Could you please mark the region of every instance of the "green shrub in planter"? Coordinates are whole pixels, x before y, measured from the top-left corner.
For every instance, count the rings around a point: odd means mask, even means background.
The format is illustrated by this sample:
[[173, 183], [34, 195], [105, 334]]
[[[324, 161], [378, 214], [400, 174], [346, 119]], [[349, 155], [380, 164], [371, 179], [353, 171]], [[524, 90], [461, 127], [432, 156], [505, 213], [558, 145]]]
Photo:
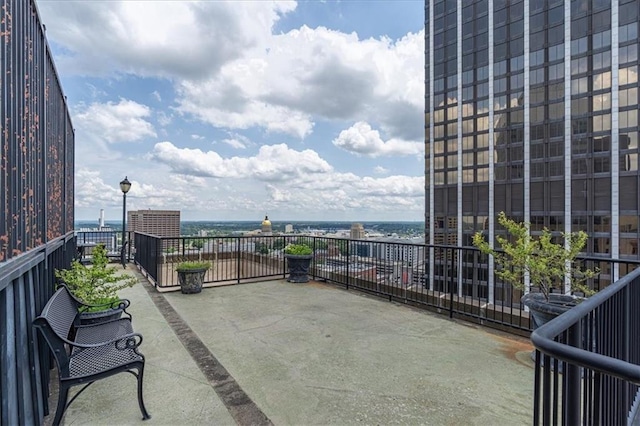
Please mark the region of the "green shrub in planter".
[[136, 284], [137, 280], [135, 277], [124, 274], [117, 274], [115, 267], [108, 266], [108, 259], [104, 245], [97, 245], [92, 252], [91, 267], [86, 267], [78, 261], [73, 261], [70, 269], [60, 270], [55, 271], [56, 277], [66, 284], [72, 294], [83, 302], [88, 305], [100, 305], [95, 307], [87, 309], [87, 312], [95, 312], [104, 310], [118, 304], [120, 300], [117, 294], [119, 290], [130, 287]]
[[313, 252], [312, 248], [306, 244], [288, 244], [284, 250], [285, 254], [291, 255], [302, 256], [311, 255]]
[[207, 270], [212, 266], [209, 262], [199, 261], [186, 261], [178, 264], [176, 271], [179, 272], [186, 272], [204, 269]]
[[288, 282], [305, 283], [309, 281], [308, 275], [311, 261], [313, 257], [313, 250], [309, 245], [302, 243], [290, 244], [285, 247], [284, 251], [289, 273]]

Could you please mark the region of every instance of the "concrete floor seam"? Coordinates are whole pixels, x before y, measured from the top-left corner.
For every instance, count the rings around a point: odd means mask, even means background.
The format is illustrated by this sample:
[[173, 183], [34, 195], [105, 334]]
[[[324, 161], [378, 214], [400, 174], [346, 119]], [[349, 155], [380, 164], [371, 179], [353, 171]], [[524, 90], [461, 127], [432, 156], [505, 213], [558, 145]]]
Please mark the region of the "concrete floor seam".
[[272, 422], [260, 409], [242, 389], [236, 381], [216, 358], [196, 334], [180, 316], [166, 299], [163, 294], [158, 292], [147, 284], [143, 284], [152, 301], [167, 321], [171, 328], [205, 376], [235, 421], [240, 425], [249, 425], [272, 426]]

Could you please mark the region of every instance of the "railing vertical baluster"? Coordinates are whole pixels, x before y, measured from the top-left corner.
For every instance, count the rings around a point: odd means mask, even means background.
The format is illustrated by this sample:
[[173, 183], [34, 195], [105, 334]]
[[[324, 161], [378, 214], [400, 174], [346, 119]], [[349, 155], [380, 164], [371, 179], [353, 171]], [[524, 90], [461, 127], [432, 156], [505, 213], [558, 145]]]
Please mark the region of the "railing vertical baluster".
[[[567, 394], [566, 401], [567, 405], [566, 418], [566, 424], [575, 425], [580, 423], [580, 398], [581, 394], [580, 390], [581, 384], [580, 367], [571, 363], [565, 363], [566, 370]], [[581, 321], [579, 321], [568, 329], [568, 344], [574, 347], [581, 348], [582, 338], [581, 327]]]
[[[311, 267], [312, 273], [312, 280], [316, 281], [316, 271], [317, 265], [316, 261], [315, 256], [314, 256], [312, 268]], [[314, 236], [312, 242], [312, 249], [314, 254], [316, 253], [317, 247], [316, 243], [317, 237]]]
[[350, 268], [350, 245], [348, 241], [347, 240], [346, 249], [346, 279], [345, 277], [346, 284], [346, 288], [348, 291], [349, 287], [349, 282], [350, 272], [349, 274]]
[[542, 353], [536, 349], [535, 352], [535, 359], [534, 382], [534, 388], [533, 411], [533, 426], [540, 426], [540, 412], [541, 408], [540, 406], [541, 396], [540, 398], [541, 390], [541, 363]]
[[241, 249], [240, 244], [241, 242], [240, 237], [236, 237], [235, 243], [236, 253], [236, 272], [237, 282], [240, 283], [241, 281]]
[[454, 269], [453, 260], [453, 249], [450, 248], [446, 250], [446, 258], [445, 262], [446, 268], [450, 275], [449, 278], [450, 278], [449, 287], [450, 291], [449, 298], [450, 296], [449, 305], [449, 317], [453, 319], [454, 307], [454, 299], [456, 278], [454, 272], [453, 274]]

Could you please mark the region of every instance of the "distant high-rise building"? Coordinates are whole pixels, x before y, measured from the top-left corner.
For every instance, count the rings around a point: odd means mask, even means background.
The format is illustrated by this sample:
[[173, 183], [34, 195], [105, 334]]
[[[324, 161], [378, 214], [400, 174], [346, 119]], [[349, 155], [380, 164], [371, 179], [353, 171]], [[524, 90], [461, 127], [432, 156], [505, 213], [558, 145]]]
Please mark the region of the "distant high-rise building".
[[176, 210], [152, 210], [148, 210], [128, 211], [127, 231], [131, 231], [145, 233], [163, 237], [180, 237], [180, 211]]
[[365, 232], [362, 224], [360, 223], [354, 223], [351, 225], [350, 234], [350, 238], [353, 239], [364, 239], [365, 237]]
[[[638, 43], [640, 3], [626, 0], [585, 0], [473, 1], [425, 0], [425, 104], [426, 200], [425, 219], [428, 244], [470, 245], [473, 233], [482, 229], [491, 242], [500, 231], [496, 218], [502, 210], [511, 218], [529, 222], [534, 236], [546, 227], [556, 235], [583, 230], [590, 235], [585, 251], [588, 255], [619, 258], [638, 257], [639, 220], [638, 115]], [[471, 267], [461, 271], [461, 283], [480, 273]], [[615, 280], [619, 274], [615, 266], [610, 278]]]
[[272, 235], [272, 225], [270, 220], [269, 220], [267, 215], [265, 215], [265, 219], [262, 222], [261, 227], [261, 231], [263, 235]]
[[293, 233], [294, 231], [293, 225], [292, 224], [288, 224], [286, 225], [285, 226], [285, 233]]
[[105, 220], [104, 209], [100, 209], [100, 215], [98, 221], [98, 228], [101, 229], [105, 228]]

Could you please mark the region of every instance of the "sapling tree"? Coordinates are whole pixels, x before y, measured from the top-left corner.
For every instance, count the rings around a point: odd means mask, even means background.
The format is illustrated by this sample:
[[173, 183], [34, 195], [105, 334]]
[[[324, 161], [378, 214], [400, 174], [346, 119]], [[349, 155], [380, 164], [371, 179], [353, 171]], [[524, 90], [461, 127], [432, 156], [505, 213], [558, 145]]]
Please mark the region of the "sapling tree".
[[562, 233], [563, 240], [568, 244], [554, 243], [552, 234], [546, 227], [538, 238], [530, 236], [528, 223], [518, 222], [508, 218], [505, 213], [501, 212], [498, 218], [499, 224], [505, 228], [509, 237], [497, 235], [496, 239], [500, 247], [500, 250], [492, 249], [480, 231], [473, 236], [473, 243], [482, 253], [494, 256], [497, 267], [495, 274], [504, 281], [511, 284], [515, 288], [524, 290], [525, 275], [529, 276], [531, 285], [536, 286], [548, 301], [553, 289], [563, 289], [567, 278], [572, 292], [579, 292], [587, 296], [595, 292], [586, 285], [586, 281], [596, 276], [599, 272], [597, 268], [593, 270], [580, 268], [576, 261], [577, 257], [586, 244], [588, 237], [587, 232]]

